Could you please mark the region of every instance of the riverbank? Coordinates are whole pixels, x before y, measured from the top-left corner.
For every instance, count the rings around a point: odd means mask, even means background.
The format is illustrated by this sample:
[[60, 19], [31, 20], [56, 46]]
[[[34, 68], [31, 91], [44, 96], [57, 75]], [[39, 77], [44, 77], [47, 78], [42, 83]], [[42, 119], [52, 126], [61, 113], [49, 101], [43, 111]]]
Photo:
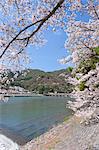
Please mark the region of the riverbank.
[[0, 94], [0, 96], [5, 97], [40, 97], [45, 95], [42, 94], [38, 94], [26, 93], [10, 93], [12, 94], [8, 93], [10, 94]]
[[44, 134], [40, 136], [39, 137], [32, 140], [25, 145], [20, 147], [21, 150], [99, 150], [99, 123], [94, 125], [86, 126], [85, 127], [82, 123], [81, 125], [81, 119], [74, 116], [73, 117], [66, 121], [61, 124], [57, 125], [59, 126], [54, 127], [50, 130]]
[[6, 94], [2, 93], [1, 95], [0, 93], [0, 97], [39, 97], [44, 96], [42, 97], [46, 96], [50, 97], [48, 96], [53, 97], [65, 97], [69, 96], [69, 94], [63, 93], [49, 93], [43, 94], [29, 93], [11, 93], [7, 94], [9, 93]]

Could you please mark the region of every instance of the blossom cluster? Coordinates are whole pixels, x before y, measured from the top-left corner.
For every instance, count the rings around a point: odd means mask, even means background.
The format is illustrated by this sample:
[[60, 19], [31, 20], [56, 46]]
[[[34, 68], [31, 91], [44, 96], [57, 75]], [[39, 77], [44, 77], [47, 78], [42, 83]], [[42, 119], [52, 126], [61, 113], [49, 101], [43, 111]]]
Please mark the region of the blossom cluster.
[[[74, 113], [78, 116], [81, 116], [85, 118], [89, 117], [94, 114], [94, 113], [98, 107], [99, 105], [99, 63], [96, 64], [96, 68], [95, 70], [91, 70], [86, 74], [81, 76], [81, 73], [80, 76], [79, 80], [77, 80], [77, 75], [75, 78], [71, 79], [69, 79], [70, 82], [75, 85], [75, 89], [74, 90], [72, 94], [71, 92], [71, 96], [72, 96], [77, 100], [73, 102], [69, 102], [69, 107], [73, 109], [76, 113]], [[80, 90], [78, 85], [83, 82], [84, 82], [85, 86], [86, 87], [82, 90]]]
[[[69, 105], [69, 107], [75, 111], [75, 115], [82, 117], [85, 119], [87, 118], [87, 119], [93, 116], [94, 115], [99, 115], [99, 108], [98, 110], [99, 104], [99, 8], [97, 1], [94, 1], [97, 3], [93, 3], [92, 1], [87, 3], [89, 3], [89, 4], [85, 9], [86, 9], [89, 16], [89, 20], [87, 22], [85, 21], [71, 20], [68, 24], [68, 26], [66, 30], [65, 30], [68, 36], [68, 38], [65, 43], [65, 48], [69, 49], [72, 53], [71, 56], [73, 63], [74, 61], [75, 67], [72, 73], [73, 75], [73, 77], [68, 78], [69, 82], [75, 86], [73, 93], [71, 93], [71, 96], [75, 98], [75, 101], [71, 102], [70, 100]], [[66, 57], [62, 62], [66, 63]]]

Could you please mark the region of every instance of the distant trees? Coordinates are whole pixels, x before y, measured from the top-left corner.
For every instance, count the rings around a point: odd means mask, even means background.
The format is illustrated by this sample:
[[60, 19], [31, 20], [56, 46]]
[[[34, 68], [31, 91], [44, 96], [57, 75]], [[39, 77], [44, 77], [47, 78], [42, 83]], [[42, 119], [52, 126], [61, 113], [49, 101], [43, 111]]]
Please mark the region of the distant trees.
[[48, 85], [43, 86], [45, 85], [41, 85], [37, 87], [35, 92], [38, 92], [40, 94], [55, 93], [57, 92], [58, 93], [70, 93], [72, 90], [72, 85], [64, 86], [64, 84], [62, 88], [62, 84], [60, 88], [59, 89], [59, 85], [51, 86], [52, 85], [48, 86]]
[[36, 92], [38, 92], [40, 94], [46, 94], [50, 92], [54, 93], [54, 88], [50, 88], [50, 87], [46, 85], [47, 86], [41, 85], [37, 87]]
[[[9, 84], [12, 86], [19, 86], [24, 88], [32, 92], [33, 91], [37, 93], [37, 92], [41, 94], [44, 94], [50, 92], [55, 93], [53, 92], [63, 93], [67, 93], [72, 91], [72, 85], [65, 81], [65, 74], [66, 75], [70, 76], [71, 74], [69, 70], [68, 72], [68, 68], [66, 69], [50, 72], [44, 72], [40, 70], [32, 70], [31, 68], [30, 72], [27, 70], [25, 70], [19, 73], [18, 77], [12, 82]], [[63, 74], [64, 76], [62, 76]], [[24, 74], [26, 75], [23, 75]]]

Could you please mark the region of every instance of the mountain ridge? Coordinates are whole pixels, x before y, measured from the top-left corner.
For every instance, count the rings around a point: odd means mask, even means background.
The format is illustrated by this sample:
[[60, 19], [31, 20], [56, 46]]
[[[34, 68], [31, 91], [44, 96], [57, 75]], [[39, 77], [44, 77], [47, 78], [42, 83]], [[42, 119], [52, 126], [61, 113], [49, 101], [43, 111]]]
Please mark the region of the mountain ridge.
[[67, 82], [66, 79], [69, 76], [71, 76], [71, 72], [72, 68], [68, 67], [70, 68], [58, 70], [49, 72], [47, 72], [37, 69], [31, 69], [23, 70], [22, 72], [18, 73], [18, 75], [12, 83], [11, 81], [11, 86], [18, 86], [30, 91], [30, 92], [34, 92], [37, 93], [42, 94], [50, 92], [55, 92], [64, 93], [68, 93], [72, 91], [72, 85]]

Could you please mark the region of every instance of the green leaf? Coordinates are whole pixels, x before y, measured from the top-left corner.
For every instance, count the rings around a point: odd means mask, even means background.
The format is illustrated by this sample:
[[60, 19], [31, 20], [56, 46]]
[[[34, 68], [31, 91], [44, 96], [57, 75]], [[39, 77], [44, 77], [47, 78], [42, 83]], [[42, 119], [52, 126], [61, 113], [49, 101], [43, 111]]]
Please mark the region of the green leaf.
[[95, 47], [97, 48], [93, 48], [93, 52], [94, 50], [97, 56], [98, 55], [99, 57], [99, 47]]
[[80, 85], [79, 83], [78, 87], [80, 91], [84, 91], [84, 90], [86, 87], [85, 82], [80, 82]]

